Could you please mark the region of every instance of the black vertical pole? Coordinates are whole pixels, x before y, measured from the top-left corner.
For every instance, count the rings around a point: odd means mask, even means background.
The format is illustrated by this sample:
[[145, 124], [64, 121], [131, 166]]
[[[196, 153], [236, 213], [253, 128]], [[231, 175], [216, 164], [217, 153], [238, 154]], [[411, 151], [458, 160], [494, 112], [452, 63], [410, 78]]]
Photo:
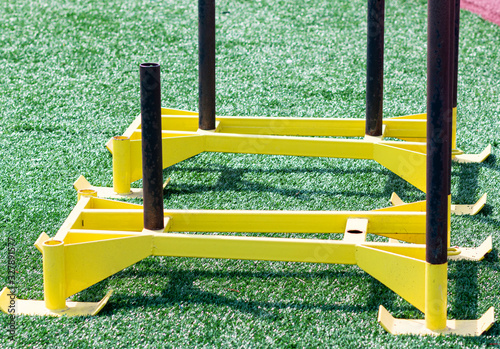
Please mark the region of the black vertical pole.
[[383, 123], [383, 78], [384, 44], [384, 22], [385, 0], [368, 0], [367, 37], [367, 68], [366, 91], [366, 123], [365, 134], [372, 136], [381, 136]]
[[215, 0], [199, 0], [198, 4], [199, 26], [198, 24], [199, 40], [199, 128], [203, 130], [215, 130], [215, 37]]
[[451, 5], [453, 0], [428, 0], [428, 35], [427, 88], [427, 182], [426, 187], [427, 191], [426, 214], [426, 261], [431, 264], [443, 264], [447, 262], [449, 196], [451, 191], [450, 185], [451, 169], [451, 160], [452, 90], [451, 85], [452, 73], [451, 67], [453, 59], [451, 36], [450, 32], [453, 28], [451, 18]]
[[455, 6], [456, 0], [450, 0], [450, 16], [449, 14], [450, 22], [450, 34], [449, 38], [450, 46], [450, 53], [451, 57], [450, 62], [450, 106], [453, 110], [455, 99], [455, 71], [456, 57], [455, 36], [456, 27], [455, 22], [456, 21], [455, 14]]
[[160, 65], [156, 63], [144, 63], [140, 65], [140, 86], [141, 108], [142, 153], [143, 187], [144, 228], [152, 230], [160, 230], [164, 228], [163, 212], [163, 181], [161, 119], [161, 95], [160, 72]]
[[460, 0], [454, 0], [455, 4], [454, 12], [455, 10], [454, 21], [454, 49], [453, 84], [453, 97], [452, 106], [453, 108], [457, 107], [457, 101], [458, 71], [459, 49], [459, 38], [460, 16]]

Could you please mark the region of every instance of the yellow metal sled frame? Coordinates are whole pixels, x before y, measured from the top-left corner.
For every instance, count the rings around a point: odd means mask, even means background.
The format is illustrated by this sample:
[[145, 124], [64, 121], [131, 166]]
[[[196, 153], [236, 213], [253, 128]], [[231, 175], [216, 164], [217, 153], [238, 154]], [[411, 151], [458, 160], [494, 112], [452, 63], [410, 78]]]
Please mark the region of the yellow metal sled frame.
[[[239, 149], [239, 152], [247, 152], [261, 154], [269, 154], [263, 149], [267, 146], [266, 141], [259, 140], [258, 136], [305, 136], [328, 137], [351, 137], [364, 138], [364, 142], [376, 142], [381, 141], [385, 138], [393, 138], [410, 142], [420, 143], [425, 149], [426, 135], [426, 113], [383, 119], [383, 135], [379, 137], [365, 136], [365, 119], [314, 118], [260, 117], [245, 117], [223, 116], [216, 117], [216, 129], [212, 132], [220, 134], [247, 135], [245, 149]], [[162, 108], [162, 132], [164, 138], [189, 136], [199, 131], [198, 126], [198, 113], [176, 109]], [[480, 154], [465, 154], [460, 150], [456, 148], [456, 132], [453, 128], [453, 157], [458, 162], [483, 162], [491, 153], [491, 145], [487, 146]], [[132, 123], [122, 136], [134, 140], [141, 140], [140, 115]], [[286, 155], [304, 156], [299, 152], [294, 152], [292, 148]], [[309, 156], [325, 156], [317, 151], [311, 150]], [[114, 144], [111, 139], [107, 144], [111, 152]], [[456, 108], [454, 108], [453, 114], [454, 124], [456, 126]], [[350, 158], [346, 155], [341, 157]]]
[[[82, 190], [77, 205], [53, 239], [42, 233], [35, 244], [43, 254], [44, 274], [44, 302], [19, 300], [6, 288], [0, 294], [0, 306], [5, 312], [13, 301], [17, 314], [68, 315], [92, 315], [101, 309], [109, 298], [110, 294], [98, 303], [67, 302], [66, 298], [151, 255], [203, 258], [245, 259], [357, 265], [425, 314], [425, 320], [396, 320], [381, 306], [378, 321], [391, 333], [479, 335], [494, 323], [493, 307], [478, 320], [447, 320], [447, 257], [457, 259], [466, 254], [468, 259], [480, 259], [492, 248], [490, 238], [471, 254], [471, 249], [446, 248], [446, 239], [449, 246], [450, 195], [439, 195], [440, 222], [440, 236], [445, 238], [439, 241], [440, 261], [425, 255], [435, 244], [422, 244], [434, 235], [427, 233], [426, 219], [436, 213], [431, 209], [423, 213], [422, 204], [397, 202], [395, 206], [373, 211], [207, 211], [161, 210], [159, 217], [164, 229], [152, 231], [143, 228], [146, 211], [142, 206], [96, 198], [97, 193], [88, 187]], [[381, 137], [363, 136], [363, 121], [338, 119], [218, 118], [216, 127], [203, 131], [197, 129], [195, 113], [166, 110], [161, 140], [164, 168], [205, 151], [347, 158], [375, 160], [425, 192], [426, 145], [420, 141], [425, 140], [425, 116], [395, 118], [384, 121], [385, 130]], [[114, 156], [113, 162], [115, 193], [129, 193], [131, 183], [141, 177], [141, 130], [137, 119], [124, 136], [115, 137], [110, 147]], [[290, 233], [343, 234], [343, 240], [307, 239], [189, 234], [185, 232], [260, 233]], [[368, 233], [389, 238], [389, 243], [365, 241]], [[303, 136], [350, 137], [365, 137], [356, 140], [309, 138]], [[466, 161], [474, 160], [474, 156], [464, 157], [456, 150], [454, 156]], [[446, 127], [447, 144], [456, 142]], [[407, 142], [383, 141], [384, 137], [398, 138]], [[429, 159], [443, 153], [429, 151]], [[438, 172], [429, 171], [443, 183]], [[453, 154], [446, 152], [447, 165]], [[82, 178], [76, 186], [89, 183]], [[158, 65], [147, 63], [148, 67], [156, 69]], [[431, 135], [429, 144], [437, 143]], [[453, 111], [445, 107], [448, 116]]]
[[[260, 260], [344, 264], [356, 264], [424, 313], [431, 324], [440, 320], [429, 311], [429, 307], [446, 309], [446, 266], [441, 266], [435, 276], [435, 266], [425, 262], [425, 213], [416, 211], [398, 211], [393, 207], [372, 211], [276, 211], [164, 210], [165, 229], [161, 231], [143, 230], [143, 207], [139, 205], [96, 198], [92, 192], [81, 193], [78, 203], [61, 228], [51, 240], [44, 232], [34, 245], [43, 253], [44, 276], [44, 301], [16, 300], [16, 314], [61, 316], [94, 315], [103, 307], [111, 295], [111, 290], [101, 302], [93, 303], [66, 302], [67, 298], [149, 256], [164, 256]], [[186, 232], [306, 233], [343, 234], [343, 240], [338, 240], [186, 234]], [[493, 324], [493, 309], [479, 320], [453, 322], [450, 332], [465, 335], [479, 335]], [[367, 233], [383, 236], [413, 244], [366, 242]], [[378, 319], [388, 331], [402, 320], [392, 319], [382, 307]], [[0, 296], [0, 307], [7, 313], [10, 291], [5, 287]], [[479, 249], [483, 255], [491, 250], [491, 240]], [[449, 249], [449, 256], [460, 254], [456, 249]], [[425, 331], [432, 333], [428, 325]]]
[[[425, 114], [421, 114], [384, 120], [384, 137], [401, 139], [406, 141], [385, 141], [381, 138], [364, 136], [365, 120], [359, 119], [287, 118], [263, 117], [216, 117], [217, 128], [213, 131], [198, 130], [198, 113], [173, 109], [162, 108], [162, 137], [163, 169], [204, 152], [217, 152], [280, 155], [361, 159], [374, 160], [419, 189], [426, 193], [426, 146], [425, 139], [426, 125]], [[107, 147], [113, 154], [113, 188], [94, 187], [82, 176], [75, 184], [76, 190], [87, 189], [96, 190], [98, 197], [107, 198], [131, 197], [142, 197], [142, 189], [131, 188], [131, 183], [142, 178], [141, 137], [140, 117], [139, 115], [122, 136], [115, 137], [107, 143]], [[458, 214], [476, 214], [485, 205], [485, 195], [476, 204], [466, 205], [452, 205], [452, 212]], [[480, 162], [485, 160], [491, 152], [491, 145], [480, 154], [462, 154], [457, 150], [454, 157], [461, 162]], [[338, 139], [331, 137], [358, 137], [358, 139]]]
[[[95, 315], [108, 301], [111, 291], [98, 303], [69, 302], [65, 299], [151, 255], [346, 264], [354, 264], [376, 278], [425, 314], [425, 320], [396, 320], [384, 309], [380, 308], [379, 323], [391, 333], [398, 333], [479, 335], [494, 323], [493, 308], [478, 320], [446, 320], [447, 264], [433, 265], [425, 262], [425, 208], [423, 202], [405, 204], [393, 196], [395, 206], [373, 211], [310, 212], [292, 211], [202, 211], [164, 210], [165, 229], [161, 231], [143, 230], [143, 206], [97, 198], [94, 189], [83, 177], [75, 185], [81, 191], [78, 204], [54, 238], [42, 234], [35, 244], [44, 255], [44, 301], [18, 300], [6, 287], [0, 294], [0, 306], [5, 312], [14, 301], [17, 314], [58, 316]], [[385, 121], [385, 136], [405, 141], [388, 141], [372, 137], [357, 139], [312, 138], [306, 136], [335, 136], [363, 137], [364, 120], [277, 118], [218, 118], [215, 131], [197, 130], [197, 113], [163, 109], [162, 143], [164, 168], [206, 151], [219, 152], [332, 157], [374, 160], [425, 192], [426, 144], [420, 141], [426, 126], [423, 117], [389, 119]], [[107, 145], [113, 153], [114, 192], [124, 194], [131, 192], [130, 184], [142, 176], [140, 119], [136, 119], [123, 136], [116, 137]], [[344, 233], [344, 240], [305, 239], [185, 234], [179, 232], [322, 233]], [[492, 247], [491, 237], [478, 248], [448, 248], [449, 259], [481, 260]], [[391, 239], [389, 243], [365, 242], [367, 232]], [[475, 212], [485, 203], [483, 197], [470, 211]], [[477, 156], [484, 159], [489, 152], [484, 153]]]
[[[446, 320], [447, 288], [447, 264], [435, 266], [425, 261], [425, 202], [405, 203], [394, 194], [392, 200], [394, 206], [373, 211], [317, 212], [285, 211], [204, 211], [164, 210], [165, 231], [148, 231], [143, 229], [143, 214], [141, 206], [85, 197], [86, 205], [74, 214], [74, 225], [70, 222], [53, 238], [69, 248], [81, 244], [109, 244], [104, 250], [115, 251], [110, 263], [96, 256], [85, 275], [102, 263], [112, 268], [106, 273], [88, 277], [77, 289], [70, 281], [66, 296], [82, 289], [150, 255], [346, 264], [355, 264], [384, 284], [425, 314], [425, 320], [409, 320], [395, 319], [381, 306], [378, 321], [387, 331], [394, 333], [480, 335], [495, 323], [493, 307], [480, 320]], [[377, 138], [351, 139], [314, 138], [306, 136], [362, 136], [364, 120], [264, 118], [217, 118], [217, 128], [213, 131], [197, 130], [197, 113], [162, 108], [162, 143], [164, 168], [206, 151], [219, 152], [331, 157], [374, 160], [425, 192], [426, 156], [426, 143], [407, 141], [419, 134], [403, 129], [411, 123], [387, 122], [384, 130], [394, 138], [398, 135], [406, 141], [386, 141]], [[122, 135], [107, 143], [113, 154], [114, 191], [118, 193], [130, 193], [130, 183], [141, 178], [142, 173], [140, 117]], [[344, 233], [344, 240], [303, 239], [209, 235], [178, 234], [181, 232], [314, 233]], [[492, 248], [491, 236], [478, 248], [448, 248], [449, 260], [481, 260]], [[475, 206], [453, 205], [456, 213], [475, 214], [484, 204], [487, 197], [483, 196]], [[389, 243], [365, 242], [367, 232], [389, 238]], [[93, 191], [93, 187], [82, 177], [74, 184], [77, 189]], [[425, 129], [425, 122], [417, 119], [411, 127]], [[139, 255], [126, 252], [140, 246], [142, 251]], [[41, 242], [50, 238], [42, 236], [38, 245], [43, 250]], [[101, 249], [90, 246], [85, 253]], [[258, 134], [267, 130], [267, 135]]]
[[[381, 137], [371, 137], [365, 135], [365, 119], [357, 118], [323, 118], [259, 117], [216, 116], [216, 128], [215, 132], [252, 135], [301, 136], [346, 137], [360, 137], [375, 141], [387, 138], [394, 138], [406, 141], [426, 143], [426, 113], [417, 114], [383, 119], [383, 133]], [[172, 131], [172, 137], [177, 132], [196, 132], [198, 128], [198, 113], [189, 111], [167, 108], [162, 108], [162, 128], [164, 132]], [[483, 162], [491, 153], [491, 145], [487, 146], [480, 154], [465, 154], [456, 147], [456, 126], [457, 108], [453, 108], [453, 137], [452, 142], [454, 159], [459, 162]], [[132, 137], [135, 133], [140, 132], [140, 116], [138, 116], [124, 133], [124, 137]], [[111, 150], [111, 140], [107, 144]]]

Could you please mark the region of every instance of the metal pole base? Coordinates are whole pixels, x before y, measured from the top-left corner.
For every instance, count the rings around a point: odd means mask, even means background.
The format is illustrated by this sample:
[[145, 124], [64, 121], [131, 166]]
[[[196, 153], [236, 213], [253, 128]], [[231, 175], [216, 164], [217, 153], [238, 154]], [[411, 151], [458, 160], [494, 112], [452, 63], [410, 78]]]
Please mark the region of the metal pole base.
[[[29, 315], [50, 316], [59, 317], [64, 315], [69, 317], [74, 316], [92, 316], [97, 314], [107, 303], [113, 292], [111, 289], [100, 302], [66, 302], [66, 308], [54, 310], [48, 309], [45, 305], [45, 301], [41, 300], [21, 300], [14, 296], [6, 286], [0, 293], [0, 309], [7, 314], [16, 315]], [[14, 308], [10, 307], [13, 302], [14, 304]], [[14, 313], [11, 309], [15, 309]]]
[[463, 154], [457, 155], [452, 158], [453, 161], [460, 163], [480, 163], [487, 159], [486, 158], [491, 154], [492, 147], [490, 143], [481, 153], [477, 154]]
[[[115, 192], [114, 188], [110, 187], [103, 187], [95, 186], [91, 185], [85, 177], [82, 174], [73, 184], [74, 188], [79, 192], [81, 191], [90, 190], [95, 191], [96, 197], [100, 198], [121, 199], [126, 198], [130, 199], [134, 198], [143, 199], [143, 188], [130, 188], [130, 193], [126, 194], [119, 194]], [[169, 183], [172, 178], [168, 178], [163, 184], [163, 188], [164, 190]]]
[[431, 330], [426, 327], [424, 319], [399, 319], [395, 318], [381, 305], [379, 308], [378, 323], [388, 332], [394, 335], [449, 335], [472, 336], [479, 336], [490, 328], [494, 323], [494, 308], [492, 307], [480, 318], [477, 320], [446, 320], [446, 328], [441, 330]]
[[[481, 197], [476, 203], [472, 204], [451, 204], [451, 213], [457, 215], [475, 215], [480, 212], [485, 205], [487, 201], [487, 192], [481, 196]], [[397, 207], [402, 210], [414, 210], [422, 212], [425, 212], [426, 208], [425, 206], [426, 204], [425, 200], [411, 203], [407, 203], [402, 200], [397, 194], [393, 192], [391, 196], [390, 201], [393, 207]]]

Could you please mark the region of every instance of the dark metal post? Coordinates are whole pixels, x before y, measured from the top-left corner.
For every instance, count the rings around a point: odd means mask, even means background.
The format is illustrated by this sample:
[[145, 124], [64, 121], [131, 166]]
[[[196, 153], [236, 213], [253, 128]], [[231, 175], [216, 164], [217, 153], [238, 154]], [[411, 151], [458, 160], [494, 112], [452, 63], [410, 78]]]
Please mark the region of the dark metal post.
[[456, 0], [450, 0], [450, 35], [449, 39], [450, 45], [450, 53], [451, 57], [450, 62], [450, 106], [453, 110], [455, 99], [456, 101], [455, 95], [456, 89], [455, 91], [456, 84], [455, 77], [456, 79], [455, 73], [457, 70], [455, 69], [456, 63], [456, 53], [458, 53], [457, 48], [455, 45], [455, 33], [456, 29], [455, 20], [456, 20], [455, 15], [455, 6]]
[[459, 38], [460, 16], [460, 0], [455, 0], [455, 5], [454, 12], [455, 10], [454, 19], [454, 55], [453, 78], [453, 97], [452, 106], [453, 108], [457, 107], [457, 98], [458, 74], [459, 42]]
[[453, 28], [451, 19], [451, 5], [453, 0], [428, 0], [428, 30], [427, 93], [427, 173], [426, 232], [426, 261], [431, 264], [443, 264], [447, 262], [449, 202], [451, 169], [452, 115], [452, 86], [451, 82], [452, 76], [453, 44], [450, 40]]
[[198, 8], [199, 22], [198, 29], [199, 35], [199, 128], [203, 130], [215, 130], [215, 37], [215, 0], [198, 0]]
[[384, 22], [385, 0], [368, 0], [367, 37], [367, 68], [366, 91], [366, 123], [365, 134], [372, 136], [381, 136], [383, 123], [383, 78], [384, 44]]
[[456, 134], [457, 93], [458, 79], [458, 57], [459, 47], [458, 49], [459, 13], [460, 9], [458, 6], [458, 14], [457, 11], [457, 5], [460, 6], [459, 0], [451, 0], [450, 9], [450, 23], [451, 27], [450, 32], [450, 37], [451, 63], [450, 67], [451, 71], [451, 76], [450, 80], [451, 87], [450, 102], [453, 113], [451, 125], [452, 141], [452, 154], [453, 150], [457, 149]]
[[143, 187], [144, 228], [152, 230], [160, 230], [164, 228], [163, 207], [163, 175], [162, 156], [161, 113], [161, 95], [160, 72], [160, 65], [156, 63], [144, 63], [140, 65], [140, 86], [141, 108], [142, 153]]

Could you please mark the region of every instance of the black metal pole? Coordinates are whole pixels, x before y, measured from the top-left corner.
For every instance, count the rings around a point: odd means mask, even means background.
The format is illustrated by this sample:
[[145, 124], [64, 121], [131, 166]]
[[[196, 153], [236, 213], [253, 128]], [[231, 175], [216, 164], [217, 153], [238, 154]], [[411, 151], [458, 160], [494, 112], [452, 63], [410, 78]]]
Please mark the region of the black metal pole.
[[203, 130], [215, 130], [215, 37], [215, 0], [199, 0], [198, 5], [199, 25], [198, 23], [199, 41], [199, 128]]
[[452, 106], [453, 108], [457, 107], [457, 101], [458, 79], [458, 72], [459, 50], [459, 38], [460, 16], [460, 0], [455, 0], [455, 7], [454, 9], [455, 13], [454, 17], [454, 49], [453, 84], [453, 97]]
[[451, 64], [453, 60], [451, 36], [452, 27], [451, 8], [452, 0], [428, 0], [428, 32], [427, 91], [427, 174], [426, 231], [426, 261], [431, 264], [443, 264], [447, 262], [449, 196], [451, 191], [450, 182], [451, 173], [452, 111], [452, 86], [451, 82], [452, 76]]
[[152, 230], [160, 230], [164, 228], [163, 209], [163, 181], [161, 119], [161, 95], [160, 72], [160, 65], [156, 63], [144, 63], [140, 65], [140, 86], [141, 108], [142, 154], [143, 186], [144, 228]]
[[367, 37], [367, 68], [366, 91], [366, 121], [365, 134], [372, 136], [381, 136], [383, 123], [383, 73], [384, 51], [384, 22], [385, 0], [368, 0]]
[[[455, 71], [456, 57], [455, 36], [456, 27], [455, 20], [456, 22], [455, 13], [455, 6], [456, 0], [450, 0], [450, 37], [449, 37], [451, 57], [450, 62], [450, 106], [453, 110], [454, 107], [455, 95], [454, 96], [455, 90]], [[453, 129], [452, 132], [453, 135]]]

